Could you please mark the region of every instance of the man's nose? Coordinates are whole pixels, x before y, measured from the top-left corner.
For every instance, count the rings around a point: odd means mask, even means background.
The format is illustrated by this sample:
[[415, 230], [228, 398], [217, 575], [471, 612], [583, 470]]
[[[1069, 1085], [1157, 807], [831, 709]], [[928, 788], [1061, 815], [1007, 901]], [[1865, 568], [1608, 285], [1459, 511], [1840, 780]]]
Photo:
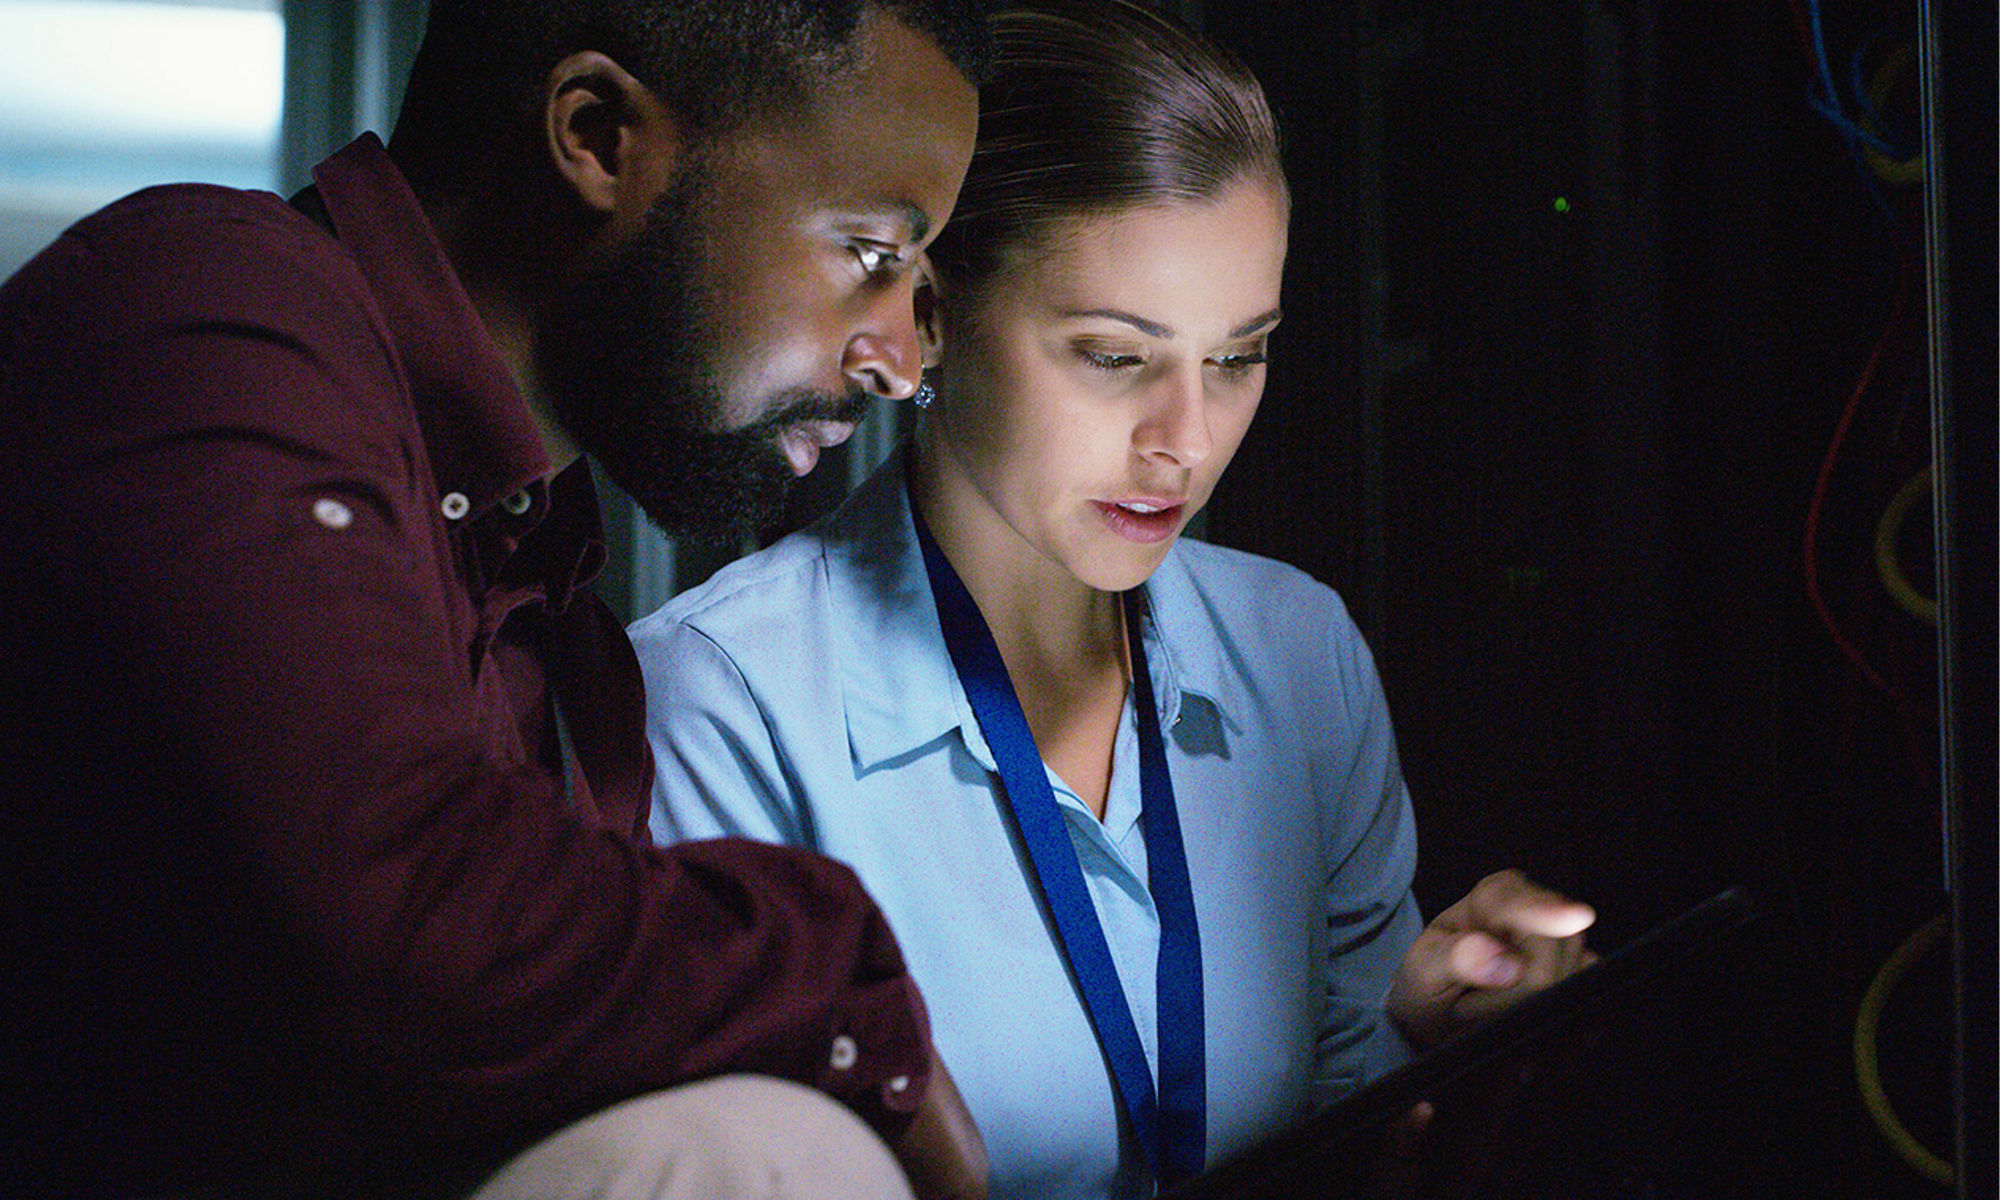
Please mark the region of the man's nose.
[[883, 290], [869, 314], [869, 320], [847, 340], [842, 359], [842, 372], [850, 381], [867, 392], [890, 399], [904, 399], [913, 394], [921, 380], [922, 367], [913, 306], [913, 287], [906, 284]]

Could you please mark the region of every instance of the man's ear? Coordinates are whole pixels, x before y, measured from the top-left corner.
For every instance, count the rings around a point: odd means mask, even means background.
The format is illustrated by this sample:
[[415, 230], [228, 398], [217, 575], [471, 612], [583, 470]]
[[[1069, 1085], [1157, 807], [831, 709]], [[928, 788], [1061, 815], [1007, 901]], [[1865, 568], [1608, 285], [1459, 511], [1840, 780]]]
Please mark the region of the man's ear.
[[913, 297], [915, 323], [922, 366], [927, 369], [939, 366], [943, 362], [945, 343], [940, 280], [928, 258], [919, 256], [916, 272], [916, 284]]
[[683, 149], [681, 124], [652, 91], [607, 56], [592, 50], [565, 56], [550, 72], [544, 110], [547, 142], [553, 165], [584, 209], [608, 218], [619, 235], [636, 229], [678, 168]]

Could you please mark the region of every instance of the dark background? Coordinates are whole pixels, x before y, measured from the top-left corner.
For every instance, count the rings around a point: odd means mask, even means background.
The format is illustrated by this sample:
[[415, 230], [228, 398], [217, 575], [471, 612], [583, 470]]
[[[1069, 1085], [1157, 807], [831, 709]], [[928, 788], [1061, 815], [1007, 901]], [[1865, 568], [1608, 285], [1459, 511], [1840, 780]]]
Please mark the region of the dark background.
[[[1190, 13], [1251, 62], [1281, 112], [1296, 203], [1283, 325], [1261, 417], [1210, 510], [1209, 537], [1296, 563], [1343, 591], [1376, 648], [1423, 834], [1418, 891], [1433, 912], [1496, 866], [1514, 864], [1600, 907], [1599, 945], [1614, 945], [1726, 883], [1746, 884], [1772, 913], [1752, 945], [1679, 984], [1686, 1058], [1620, 1084], [1681, 1128], [1682, 1162], [1605, 1185], [1613, 1195], [1949, 1195], [1891, 1152], [1858, 1098], [1853, 1051], [1857, 1008], [1889, 955], [1948, 906], [1937, 627], [1896, 602], [1877, 569], [1877, 527], [1906, 484], [1917, 500], [1889, 547], [1912, 592], [1935, 597], [1940, 573], [1928, 490], [1911, 479], [1932, 462], [1935, 413], [1921, 161], [1918, 3], [1827, 3], [1816, 40], [1807, 3], [1283, 3], [1207, 0]], [[1955, 735], [1983, 775], [1959, 873], [1983, 879], [1970, 998], [1991, 997], [1993, 142], [1993, 11], [1937, 15], [1956, 56], [1961, 188], [1951, 193], [1965, 279], [1984, 282], [1960, 299], [1958, 432], [1983, 432], [1952, 465], [1970, 507], [1954, 555], [1962, 627]], [[1920, 1144], [1954, 1156], [1952, 957], [1947, 945], [1920, 957], [1882, 1010], [1881, 1071], [1890, 1104]], [[1869, 93], [1883, 152], [1871, 161], [1827, 114], [1815, 43], [1824, 44], [1841, 116], [1859, 125]], [[1972, 1103], [1991, 1106], [1991, 1021], [1972, 1029]], [[1969, 1147], [1986, 1178], [1961, 1194], [1992, 1195], [1989, 1123]]]

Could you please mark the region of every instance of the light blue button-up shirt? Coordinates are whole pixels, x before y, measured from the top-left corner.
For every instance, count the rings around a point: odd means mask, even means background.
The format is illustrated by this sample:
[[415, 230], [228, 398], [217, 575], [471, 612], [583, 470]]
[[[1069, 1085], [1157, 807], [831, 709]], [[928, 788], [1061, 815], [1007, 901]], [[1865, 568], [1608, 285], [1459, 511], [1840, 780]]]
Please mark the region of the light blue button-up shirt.
[[[738, 835], [808, 847], [850, 864], [883, 907], [930, 1008], [935, 1040], [986, 1140], [995, 1197], [1127, 1197], [1143, 1190], [1136, 1144], [1118, 1113], [1115, 1088], [1030, 873], [987, 747], [948, 657], [912, 523], [898, 456], [830, 518], [726, 569], [631, 628], [648, 687], [649, 731], [657, 761], [653, 830], [662, 841]], [[1201, 937], [1205, 994], [1209, 1162], [1218, 1162], [1402, 1062], [1408, 1050], [1382, 1010], [1391, 974], [1422, 924], [1410, 891], [1416, 838], [1386, 707], [1370, 655], [1336, 594], [1290, 566], [1183, 539], [1147, 584], [1146, 643], [1180, 815]], [[1157, 1073], [1155, 978], [1159, 923], [1147, 886], [1134, 707], [1127, 698], [1102, 822], [1052, 771], [1051, 779], [1141, 1037]]]

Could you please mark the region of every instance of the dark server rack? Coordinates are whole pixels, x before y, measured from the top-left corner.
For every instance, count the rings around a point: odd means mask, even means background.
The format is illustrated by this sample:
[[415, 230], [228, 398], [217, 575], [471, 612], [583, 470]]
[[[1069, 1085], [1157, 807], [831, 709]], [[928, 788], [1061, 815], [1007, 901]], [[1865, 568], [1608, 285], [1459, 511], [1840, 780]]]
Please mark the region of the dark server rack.
[[[1870, 980], [1941, 911], [1958, 905], [1956, 949], [1918, 962], [1881, 1016], [1879, 1073], [1914, 1142], [1950, 1160], [1960, 1139], [1990, 1164], [1992, 1081], [1992, 434], [1992, 13], [1938, 5], [1956, 77], [1957, 146], [1896, 149], [1954, 172], [1955, 220], [1980, 226], [1953, 243], [1957, 379], [1949, 397], [1926, 379], [1923, 187], [1863, 154], [1855, 113], [1915, 132], [1918, 71], [1897, 65], [1932, 17], [1916, 3], [1673, 5], [1651, 0], [1576, 0], [1531, 6], [1399, 1], [1204, 0], [1193, 13], [1263, 78], [1285, 126], [1295, 208], [1284, 307], [1264, 409], [1211, 507], [1208, 537], [1296, 563], [1342, 591], [1376, 649], [1420, 816], [1419, 896], [1433, 911], [1494, 866], [1513, 863], [1598, 902], [1608, 944], [1724, 883], [1746, 883], [1778, 911], [1771, 942], [1734, 997], [1683, 996], [1689, 1019], [1722, 1030], [1723, 1075], [1665, 1069], [1652, 1097], [1711, 1153], [1676, 1177], [1643, 1181], [1658, 1195], [1947, 1194], [1891, 1151], [1857, 1082], [1853, 1037]], [[1901, 565], [1959, 619], [1944, 637], [1883, 598], [1867, 545], [1886, 501], [1933, 458], [1927, 425], [1956, 414], [1940, 517], [1957, 550], [1930, 552], [1925, 505], [1906, 506]], [[1976, 1161], [1955, 1182], [1980, 1195]]]

